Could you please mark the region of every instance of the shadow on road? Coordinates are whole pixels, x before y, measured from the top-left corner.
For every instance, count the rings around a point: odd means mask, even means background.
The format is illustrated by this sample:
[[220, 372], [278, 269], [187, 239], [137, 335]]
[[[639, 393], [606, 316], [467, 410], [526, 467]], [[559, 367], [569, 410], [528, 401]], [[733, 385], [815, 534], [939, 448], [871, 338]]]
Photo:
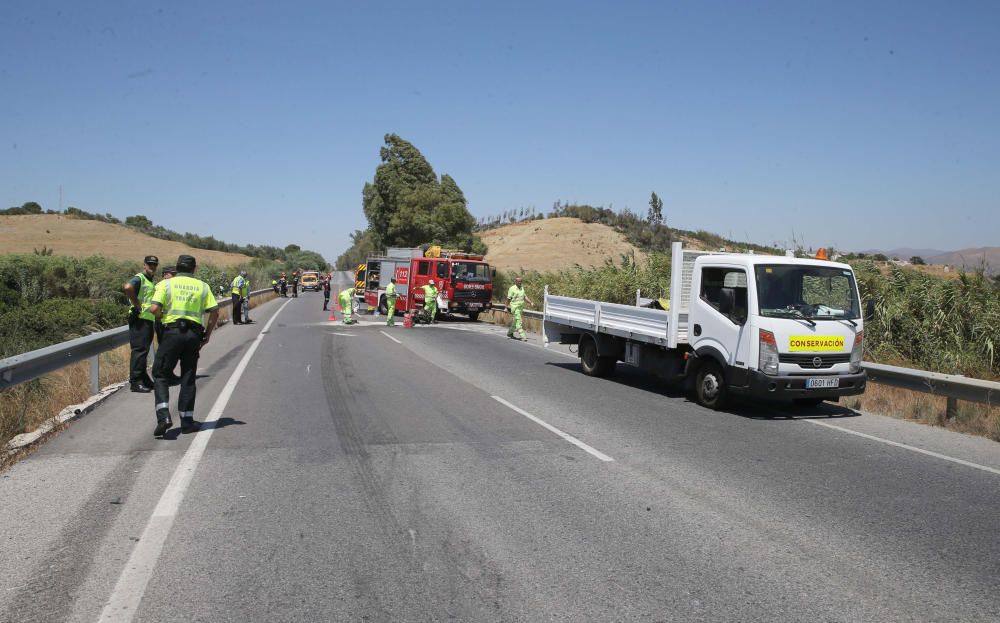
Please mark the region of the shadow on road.
[[[755, 402], [743, 397], [733, 397], [731, 405], [723, 412], [749, 419], [771, 421], [775, 422], [804, 419], [839, 419], [857, 417], [862, 414], [852, 409], [835, 403], [825, 402], [817, 406], [800, 406], [790, 402], [772, 401]], [[606, 380], [635, 389], [669, 398], [681, 398], [696, 404], [680, 383], [668, 383], [650, 374], [619, 364], [616, 368], [615, 375]], [[583, 374], [580, 363], [566, 362], [546, 362], [545, 365]]]
[[[223, 417], [213, 422], [202, 422], [200, 426], [199, 431], [213, 430], [227, 427], [233, 425], [244, 425], [246, 422], [227, 417]], [[163, 440], [172, 441], [178, 439], [182, 434], [181, 429], [178, 422], [175, 422], [175, 426], [166, 432], [162, 437]]]

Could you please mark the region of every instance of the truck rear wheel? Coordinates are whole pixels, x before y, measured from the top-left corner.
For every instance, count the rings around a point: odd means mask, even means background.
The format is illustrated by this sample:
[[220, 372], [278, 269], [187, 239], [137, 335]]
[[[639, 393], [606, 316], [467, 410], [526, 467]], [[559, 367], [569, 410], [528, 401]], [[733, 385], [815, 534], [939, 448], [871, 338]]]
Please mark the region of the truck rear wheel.
[[599, 356], [596, 343], [594, 339], [588, 336], [584, 336], [579, 345], [579, 350], [582, 368], [585, 374], [596, 377], [606, 377], [611, 375], [614, 371], [616, 364], [616, 360], [612, 357], [605, 357]]
[[705, 407], [716, 410], [724, 408], [728, 400], [728, 393], [722, 368], [715, 361], [711, 360], [702, 364], [696, 376], [695, 391], [697, 402]]
[[386, 296], [382, 295], [379, 300], [378, 311], [380, 315], [387, 315], [388, 309]]

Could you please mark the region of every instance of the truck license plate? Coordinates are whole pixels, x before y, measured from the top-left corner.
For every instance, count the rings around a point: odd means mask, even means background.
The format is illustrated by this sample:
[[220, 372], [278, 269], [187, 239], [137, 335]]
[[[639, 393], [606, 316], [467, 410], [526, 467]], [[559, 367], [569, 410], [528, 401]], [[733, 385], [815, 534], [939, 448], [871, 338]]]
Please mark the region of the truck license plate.
[[806, 389], [823, 388], [839, 388], [839, 378], [835, 377], [833, 378], [810, 378], [806, 380]]
[[482, 307], [482, 303], [471, 303], [467, 305], [468, 308], [473, 309], [478, 309]]

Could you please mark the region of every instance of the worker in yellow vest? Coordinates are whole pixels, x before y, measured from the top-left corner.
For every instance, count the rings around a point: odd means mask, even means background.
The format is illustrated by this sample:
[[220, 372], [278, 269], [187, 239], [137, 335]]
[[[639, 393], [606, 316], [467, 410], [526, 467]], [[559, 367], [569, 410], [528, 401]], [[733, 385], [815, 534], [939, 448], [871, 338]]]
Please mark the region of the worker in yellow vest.
[[512, 321], [508, 331], [507, 336], [512, 338], [516, 337], [522, 341], [526, 341], [526, 333], [523, 327], [522, 312], [526, 301], [530, 304], [534, 305], [530, 298], [528, 298], [522, 284], [522, 277], [519, 276], [515, 278], [515, 284], [510, 287], [507, 294], [507, 301], [512, 317]]
[[343, 315], [343, 324], [348, 325], [354, 324], [357, 322], [352, 316], [352, 298], [355, 291], [355, 287], [351, 287], [339, 292], [338, 299]]
[[[179, 255], [176, 265], [177, 273], [173, 278], [160, 282], [155, 289], [149, 311], [163, 323], [163, 339], [157, 351], [153, 366], [154, 386], [154, 401], [157, 423], [154, 433], [154, 437], [162, 437], [172, 426], [169, 404], [169, 376], [179, 360], [181, 365], [181, 379], [177, 407], [180, 417], [182, 434], [197, 431], [200, 426], [194, 419], [194, 412], [196, 389], [196, 370], [201, 348], [208, 343], [219, 317], [218, 305], [209, 285], [193, 276], [196, 266], [196, 259], [189, 255]], [[209, 314], [207, 325], [203, 324], [205, 312]]]
[[244, 269], [234, 278], [231, 284], [232, 318], [233, 325], [244, 324], [243, 319], [243, 311], [242, 306], [248, 295], [249, 288], [248, 287], [249, 283], [247, 280], [247, 273]]
[[396, 287], [396, 278], [391, 278], [389, 283], [386, 288], [385, 294], [386, 298], [387, 314], [386, 326], [394, 326], [394, 317], [396, 309], [397, 292]]
[[131, 392], [148, 393], [153, 390], [153, 382], [147, 371], [148, 355], [155, 331], [154, 323], [155, 317], [149, 311], [155, 286], [152, 280], [158, 265], [158, 256], [148, 255], [144, 259], [143, 271], [137, 273], [123, 285], [123, 289], [131, 305], [128, 321], [129, 330], [130, 356], [130, 371], [129, 378]]
[[437, 323], [437, 302], [438, 290], [432, 280], [430, 281], [421, 288], [424, 290], [424, 310], [428, 318], [428, 322]]

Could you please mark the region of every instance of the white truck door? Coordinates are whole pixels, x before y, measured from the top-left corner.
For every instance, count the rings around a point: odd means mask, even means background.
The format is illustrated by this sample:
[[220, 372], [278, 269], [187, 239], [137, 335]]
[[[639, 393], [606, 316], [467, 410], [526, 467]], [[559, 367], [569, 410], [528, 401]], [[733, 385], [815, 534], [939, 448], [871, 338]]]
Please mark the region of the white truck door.
[[[728, 365], [744, 368], [748, 367], [750, 348], [750, 329], [747, 321], [749, 314], [748, 302], [747, 270], [740, 266], [715, 265], [703, 266], [698, 269], [697, 282], [697, 293], [692, 292], [689, 325], [689, 343], [696, 352], [708, 347], [718, 352]], [[733, 291], [734, 307], [726, 312], [722, 311], [723, 288]]]

